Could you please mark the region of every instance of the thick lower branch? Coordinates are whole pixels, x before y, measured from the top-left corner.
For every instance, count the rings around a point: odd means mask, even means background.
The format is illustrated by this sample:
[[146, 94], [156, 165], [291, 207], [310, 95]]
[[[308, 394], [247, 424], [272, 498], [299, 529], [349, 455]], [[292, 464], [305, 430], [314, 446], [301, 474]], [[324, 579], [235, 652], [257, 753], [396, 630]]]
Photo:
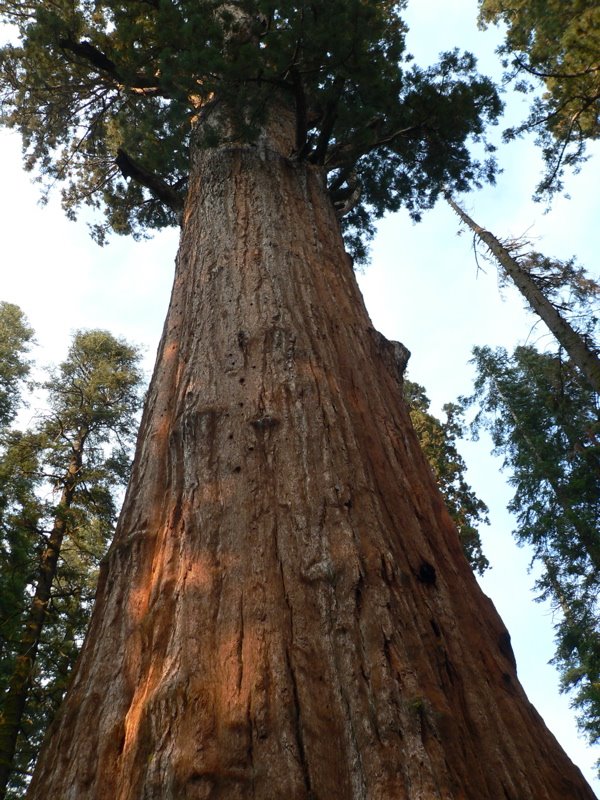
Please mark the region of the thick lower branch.
[[69, 37], [59, 40], [60, 47], [86, 62], [99, 73], [108, 77], [120, 89], [124, 89], [135, 94], [142, 94], [148, 96], [157, 96], [168, 97], [158, 85], [155, 76], [149, 77], [142, 75], [135, 75], [135, 81], [126, 80], [115, 63], [103, 52], [87, 41], [77, 41]]
[[375, 120], [373, 126], [374, 136], [367, 142], [355, 143], [351, 141], [334, 148], [326, 160], [326, 166], [329, 171], [355, 164], [360, 157], [381, 147], [392, 144], [401, 137], [423, 131], [425, 126], [418, 124], [395, 130], [389, 133], [383, 133], [381, 120]]
[[165, 181], [157, 175], [146, 169], [140, 164], [132, 158], [121, 148], [119, 148], [115, 162], [124, 177], [130, 178], [146, 188], [151, 192], [154, 197], [163, 203], [173, 211], [178, 214], [183, 210], [183, 199], [182, 195]]

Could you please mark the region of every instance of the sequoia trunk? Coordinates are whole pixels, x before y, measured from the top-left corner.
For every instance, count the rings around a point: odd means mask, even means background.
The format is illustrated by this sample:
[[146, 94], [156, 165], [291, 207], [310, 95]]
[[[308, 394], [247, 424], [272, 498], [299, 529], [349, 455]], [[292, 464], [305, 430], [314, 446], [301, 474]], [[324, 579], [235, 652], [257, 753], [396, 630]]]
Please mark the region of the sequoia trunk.
[[281, 152], [258, 145], [201, 150], [195, 155], [173, 293], [143, 420], [133, 472], [115, 540], [103, 568], [92, 623], [67, 699], [42, 754], [28, 796], [37, 800], [228, 800], [435, 799], [592, 800], [593, 794], [525, 697], [517, 679], [509, 636], [490, 602], [478, 588], [416, 440], [383, 339], [372, 330], [319, 170], [290, 162]]

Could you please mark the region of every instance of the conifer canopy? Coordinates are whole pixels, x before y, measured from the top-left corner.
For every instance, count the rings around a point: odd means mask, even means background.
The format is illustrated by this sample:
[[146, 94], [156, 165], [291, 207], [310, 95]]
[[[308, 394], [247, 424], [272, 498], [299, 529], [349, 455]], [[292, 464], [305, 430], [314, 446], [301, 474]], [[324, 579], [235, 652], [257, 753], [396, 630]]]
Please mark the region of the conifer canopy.
[[[435, 67], [415, 67], [405, 48], [406, 27], [400, 15], [407, 1], [321, 0], [300, 3], [268, 0], [163, 0], [91, 2], [87, 0], [0, 0], [0, 19], [14, 26], [12, 42], [0, 49], [1, 123], [17, 129], [23, 137], [26, 168], [34, 169], [47, 186], [61, 183], [65, 210], [73, 217], [82, 204], [102, 210], [105, 220], [93, 228], [100, 242], [109, 230], [134, 235], [179, 222], [189, 170], [190, 134], [207, 103], [227, 102], [237, 122], [234, 138], [251, 143], [275, 96], [295, 112], [296, 140], [290, 158], [322, 166], [354, 255], [362, 256], [375, 219], [404, 205], [415, 218], [434, 203], [443, 185], [460, 193], [483, 179], [493, 179], [495, 165], [485, 145], [478, 160], [469, 149], [474, 140], [482, 140], [486, 124], [500, 116], [501, 104], [492, 81], [478, 74], [474, 56], [453, 51], [442, 54]], [[205, 145], [223, 144], [216, 130], [202, 139]]]
[[563, 175], [565, 168], [578, 168], [584, 160], [587, 143], [600, 138], [600, 6], [596, 0], [580, 0], [568, 2], [561, 0], [480, 0], [480, 24], [503, 23], [506, 38], [499, 51], [503, 57], [508, 79], [513, 79], [516, 90], [534, 93], [529, 115], [523, 123], [506, 131], [505, 138], [509, 140], [525, 132], [534, 131], [546, 164], [546, 170], [537, 188], [537, 196], [547, 196], [563, 189]]

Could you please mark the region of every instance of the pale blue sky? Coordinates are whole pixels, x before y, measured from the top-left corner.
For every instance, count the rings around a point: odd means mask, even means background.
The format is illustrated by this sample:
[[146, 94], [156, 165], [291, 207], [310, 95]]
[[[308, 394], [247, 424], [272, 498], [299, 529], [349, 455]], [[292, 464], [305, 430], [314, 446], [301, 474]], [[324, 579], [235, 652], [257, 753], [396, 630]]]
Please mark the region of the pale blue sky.
[[[81, 327], [103, 327], [147, 347], [147, 370], [151, 370], [169, 296], [178, 235], [174, 230], [137, 244], [118, 238], [102, 250], [89, 239], [85, 224], [66, 222], [55, 199], [44, 209], [37, 204], [39, 192], [20, 168], [19, 141], [3, 131], [0, 135], [0, 165], [4, 189], [0, 196], [0, 232], [2, 239], [0, 298], [20, 305], [36, 329], [40, 360], [58, 362], [64, 355], [71, 333]], [[525, 341], [545, 343], [545, 330], [523, 311], [521, 301], [511, 289], [500, 290], [492, 265], [477, 274], [470, 235], [457, 236], [458, 222], [450, 209], [441, 205], [414, 226], [403, 211], [383, 221], [372, 251], [372, 263], [359, 278], [374, 323], [387, 337], [403, 341], [412, 352], [409, 377], [425, 385], [436, 412], [444, 403], [470, 391], [472, 373], [467, 363], [473, 344], [511, 347]], [[511, 494], [485, 442], [461, 447], [469, 466], [469, 480], [491, 509], [492, 527], [483, 531], [485, 551], [494, 566], [481, 585], [495, 602], [511, 633], [520, 676], [528, 694], [558, 739], [600, 794], [593, 764], [600, 753], [591, 751], [577, 734], [568, 699], [558, 693], [558, 674], [547, 664], [553, 653], [551, 611], [532, 601], [533, 576], [527, 574], [528, 555], [511, 541], [512, 523], [504, 509]], [[598, 274], [598, 153], [569, 184], [572, 200], [557, 199], [548, 215], [529, 200], [542, 164], [530, 141], [501, 147], [499, 154], [504, 170], [496, 185], [463, 199], [475, 219], [502, 236], [527, 234], [539, 250], [564, 259], [574, 254]], [[476, 31], [476, 0], [413, 0], [408, 8], [409, 46], [420, 64], [433, 59], [439, 51], [458, 45], [479, 54], [482, 69], [498, 74], [498, 61], [493, 52], [499, 33]], [[519, 97], [511, 101], [511, 115], [525, 113]]]

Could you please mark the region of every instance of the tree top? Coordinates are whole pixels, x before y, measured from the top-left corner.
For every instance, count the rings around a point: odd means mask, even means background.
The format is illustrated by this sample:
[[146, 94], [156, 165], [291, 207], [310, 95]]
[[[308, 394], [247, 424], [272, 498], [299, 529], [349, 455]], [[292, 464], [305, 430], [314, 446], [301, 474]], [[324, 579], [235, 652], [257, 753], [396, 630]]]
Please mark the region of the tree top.
[[536, 190], [536, 198], [547, 197], [563, 189], [562, 177], [566, 167], [577, 170], [586, 157], [586, 143], [600, 138], [600, 6], [596, 0], [548, 0], [541, 2], [530, 0], [480, 0], [480, 25], [503, 23], [506, 38], [499, 51], [503, 57], [508, 79], [513, 80], [517, 91], [534, 92], [529, 115], [523, 123], [506, 131], [505, 138], [509, 140], [525, 132], [535, 132], [547, 168]]
[[[441, 55], [437, 65], [425, 68], [415, 66], [405, 48], [406, 27], [400, 15], [407, 0], [318, 0], [302, 3], [267, 0], [160, 0], [91, 2], [87, 0], [0, 0], [0, 19], [14, 26], [16, 40], [0, 49], [1, 122], [22, 133], [26, 168], [35, 170], [47, 186], [61, 183], [64, 207], [71, 217], [85, 204], [104, 212], [104, 222], [94, 227], [95, 236], [101, 241], [108, 230], [135, 235], [178, 222], [187, 183], [191, 134], [208, 103], [226, 102], [237, 122], [236, 138], [251, 142], [275, 95], [288, 105], [295, 118], [295, 144], [289, 158], [322, 167], [351, 246], [360, 258], [373, 228], [373, 220], [404, 205], [415, 218], [434, 203], [443, 184], [459, 192], [494, 176], [494, 161], [487, 156], [479, 161], [470, 154], [469, 143], [483, 139], [485, 126], [499, 117], [501, 104], [492, 81], [478, 74], [473, 56], [452, 51]], [[221, 143], [218, 130], [203, 138], [206, 147]]]

